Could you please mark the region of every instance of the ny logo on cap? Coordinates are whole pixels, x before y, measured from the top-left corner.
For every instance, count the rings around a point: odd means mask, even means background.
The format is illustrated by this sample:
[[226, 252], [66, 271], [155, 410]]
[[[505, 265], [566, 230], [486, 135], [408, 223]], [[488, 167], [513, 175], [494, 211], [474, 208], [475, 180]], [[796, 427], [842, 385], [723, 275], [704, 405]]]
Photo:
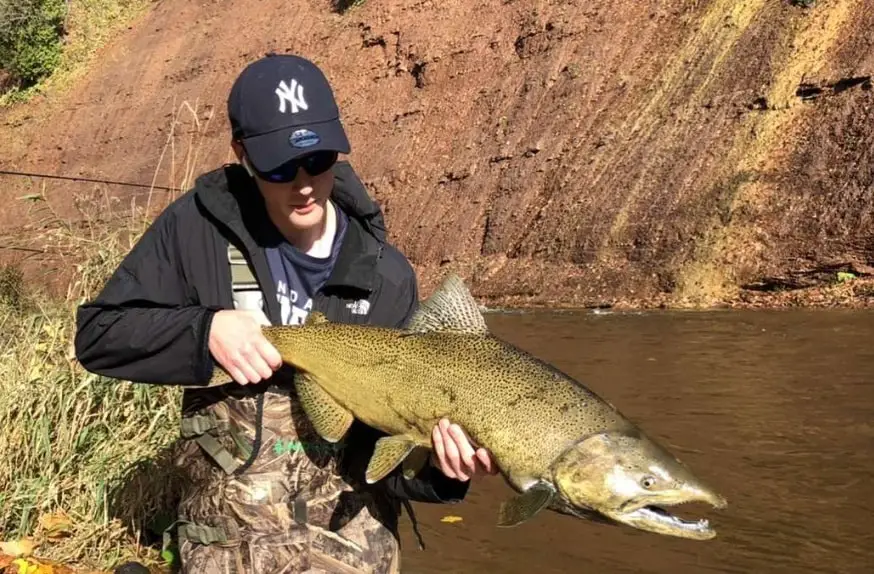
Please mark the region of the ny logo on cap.
[[280, 113], [286, 113], [286, 103], [289, 106], [292, 114], [297, 113], [300, 109], [307, 110], [308, 106], [303, 95], [303, 86], [298, 83], [296, 79], [292, 79], [290, 87], [283, 79], [275, 91], [280, 100], [279, 107]]

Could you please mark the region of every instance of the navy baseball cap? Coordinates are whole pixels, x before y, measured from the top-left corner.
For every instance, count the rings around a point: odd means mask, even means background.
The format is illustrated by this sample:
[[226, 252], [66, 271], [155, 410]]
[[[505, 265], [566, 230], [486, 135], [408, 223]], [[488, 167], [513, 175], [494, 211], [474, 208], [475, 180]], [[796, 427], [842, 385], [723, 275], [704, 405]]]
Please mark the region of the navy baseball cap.
[[316, 151], [332, 151], [349, 154], [350, 145], [339, 117], [339, 111], [330, 84], [321, 70], [313, 63], [299, 56], [270, 54], [246, 66], [234, 83], [228, 99], [228, 112], [233, 137], [240, 140], [254, 168], [261, 173], [269, 172], [298, 157]]

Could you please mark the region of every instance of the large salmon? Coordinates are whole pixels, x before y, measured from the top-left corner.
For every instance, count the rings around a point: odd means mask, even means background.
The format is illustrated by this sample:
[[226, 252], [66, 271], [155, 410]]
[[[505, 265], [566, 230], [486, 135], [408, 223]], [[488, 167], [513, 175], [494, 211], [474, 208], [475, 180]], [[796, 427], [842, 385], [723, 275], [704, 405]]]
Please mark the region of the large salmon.
[[[408, 328], [403, 330], [328, 322], [323, 315], [313, 312], [303, 327], [264, 326], [265, 337], [277, 348], [285, 362], [297, 368], [296, 384], [303, 408], [322, 437], [331, 442], [340, 441], [355, 418], [390, 435], [379, 440], [367, 470], [368, 483], [378, 481], [402, 463], [405, 474], [416, 473], [429, 459], [432, 429], [443, 416], [465, 429], [474, 443], [489, 450], [505, 479], [519, 494], [501, 505], [498, 523], [503, 527], [519, 524], [546, 508], [583, 518], [608, 520], [655, 533], [705, 541], [716, 536], [707, 520], [687, 521], [672, 515], [663, 508], [698, 500], [723, 509], [727, 501], [693, 475], [685, 465], [645, 434], [609, 403], [563, 372], [491, 334], [473, 297], [459, 278], [451, 274], [428, 300], [423, 302]], [[230, 376], [218, 367], [210, 384], [229, 383]]]

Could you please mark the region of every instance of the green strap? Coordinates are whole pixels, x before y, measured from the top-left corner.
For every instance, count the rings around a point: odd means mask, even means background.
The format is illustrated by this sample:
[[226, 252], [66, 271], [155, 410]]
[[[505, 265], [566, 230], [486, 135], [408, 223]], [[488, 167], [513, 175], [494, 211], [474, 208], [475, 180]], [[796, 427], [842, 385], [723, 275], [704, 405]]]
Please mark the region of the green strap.
[[197, 443], [206, 453], [210, 455], [226, 474], [231, 475], [242, 465], [217, 441], [219, 440], [208, 434], [204, 434], [194, 439]]
[[208, 545], [217, 543], [221, 543], [225, 544], [229, 542], [234, 543], [239, 540], [233, 539], [228, 535], [226, 528], [219, 526], [210, 526], [197, 524], [183, 520], [178, 520], [166, 528], [163, 533], [162, 552], [170, 548], [173, 541], [173, 534], [175, 529], [175, 535], [178, 541], [187, 540], [201, 544]]
[[264, 298], [257, 280], [250, 266], [240, 250], [232, 244], [228, 242], [228, 256], [235, 309], [263, 310]]
[[259, 290], [259, 285], [248, 263], [240, 250], [232, 244], [228, 242], [228, 260], [230, 265], [232, 285], [234, 291], [247, 290]]
[[200, 544], [207, 545], [218, 543], [227, 543], [229, 539], [224, 528], [187, 523], [183, 524], [178, 527], [178, 538], [180, 541], [186, 539]]
[[211, 430], [221, 428], [225, 426], [218, 423], [216, 419], [212, 414], [202, 415], [197, 414], [184, 417], [181, 419], [180, 426], [181, 435], [185, 438], [190, 438], [204, 434]]
[[[215, 417], [210, 415], [192, 415], [181, 420], [181, 433], [184, 438], [196, 437], [195, 441], [221, 468], [228, 476], [233, 474], [243, 465], [214, 437], [207, 432], [214, 429], [228, 430], [227, 424], [217, 421]], [[246, 259], [238, 248], [229, 242], [227, 248], [228, 261], [230, 268], [235, 307], [246, 309], [259, 305], [255, 302], [261, 299], [260, 287]], [[251, 455], [252, 446], [247, 444], [237, 434], [231, 433], [237, 447], [248, 459]]]

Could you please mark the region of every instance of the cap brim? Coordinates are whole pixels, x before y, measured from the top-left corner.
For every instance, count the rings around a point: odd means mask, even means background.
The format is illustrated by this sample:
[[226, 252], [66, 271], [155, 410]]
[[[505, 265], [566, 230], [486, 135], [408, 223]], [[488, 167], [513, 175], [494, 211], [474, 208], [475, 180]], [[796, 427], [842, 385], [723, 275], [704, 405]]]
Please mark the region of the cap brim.
[[325, 122], [290, 127], [254, 137], [242, 139], [242, 143], [253, 166], [258, 171], [264, 173], [271, 171], [293, 159], [317, 151], [334, 151], [347, 154], [350, 152], [350, 144], [339, 118]]

